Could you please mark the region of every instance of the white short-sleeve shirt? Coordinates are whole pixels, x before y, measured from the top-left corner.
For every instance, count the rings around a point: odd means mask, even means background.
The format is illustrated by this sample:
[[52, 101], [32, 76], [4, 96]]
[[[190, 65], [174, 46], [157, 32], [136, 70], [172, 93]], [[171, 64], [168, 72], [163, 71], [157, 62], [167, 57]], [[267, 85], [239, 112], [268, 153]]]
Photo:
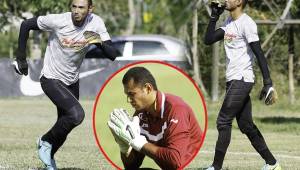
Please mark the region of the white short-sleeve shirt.
[[230, 17], [226, 20], [224, 24], [221, 28], [225, 31], [224, 40], [224, 44], [226, 55], [226, 81], [237, 80], [244, 79], [245, 82], [254, 82], [254, 75], [253, 71], [254, 55], [248, 43], [254, 42], [259, 40], [256, 23], [248, 15], [244, 13], [238, 19], [234, 20]]
[[100, 17], [94, 14], [89, 14], [85, 20], [84, 24], [80, 27], [75, 26], [72, 21], [71, 12], [59, 14], [51, 14], [44, 16], [39, 16], [37, 20], [38, 26], [41, 30], [50, 32], [50, 34], [47, 45], [44, 60], [44, 65], [41, 74], [47, 78], [56, 79], [60, 80], [68, 85], [75, 83], [79, 77], [79, 69], [81, 65], [82, 61], [88, 50], [89, 45], [83, 35], [84, 31], [92, 31], [98, 33], [103, 41], [110, 40], [110, 37], [103, 21]]

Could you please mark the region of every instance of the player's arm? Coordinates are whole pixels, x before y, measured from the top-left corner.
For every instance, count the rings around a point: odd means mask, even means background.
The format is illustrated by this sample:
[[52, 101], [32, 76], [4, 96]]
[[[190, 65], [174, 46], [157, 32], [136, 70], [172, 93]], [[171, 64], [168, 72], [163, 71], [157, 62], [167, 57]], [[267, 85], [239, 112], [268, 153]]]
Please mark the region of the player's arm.
[[266, 59], [264, 55], [263, 51], [261, 47], [260, 41], [254, 41], [256, 42], [251, 42], [249, 45], [255, 55], [257, 59], [260, 70], [261, 70], [264, 82], [264, 84], [267, 84], [272, 86], [272, 80], [271, 80], [269, 71]]
[[263, 82], [264, 86], [261, 91], [259, 98], [260, 100], [264, 99], [266, 105], [269, 105], [274, 103], [277, 97], [277, 95], [275, 89], [273, 88], [273, 84], [271, 79], [268, 67], [267, 62], [260, 44], [260, 41], [255, 41], [250, 43], [249, 42], [250, 47], [255, 55], [256, 56], [259, 67], [262, 73], [263, 78]]
[[[170, 123], [166, 131], [168, 144], [164, 147], [157, 146], [148, 142], [144, 136], [140, 134], [139, 117], [135, 115], [131, 121], [128, 115], [124, 110], [120, 109], [116, 109], [111, 113], [110, 120], [108, 121], [108, 125], [112, 132], [125, 141], [136, 151], [133, 152], [139, 152], [148, 156], [155, 160], [161, 167], [169, 167], [166, 169], [178, 169], [181, 165], [184, 154], [187, 150], [187, 146], [189, 143], [188, 128], [188, 121], [186, 121], [186, 117], [183, 116], [185, 114], [177, 114], [182, 116], [177, 118], [179, 122], [177, 123]], [[176, 112], [182, 112], [181, 108], [176, 108]], [[134, 162], [128, 158], [127, 161], [130, 162]]]
[[145, 154], [138, 152], [134, 150], [131, 150], [131, 152], [129, 154], [121, 153], [121, 159], [123, 163], [125, 169], [131, 170], [138, 169], [141, 165], [144, 159], [145, 155]]
[[[167, 147], [161, 147], [151, 143], [146, 143], [143, 147], [141, 151], [143, 153], [148, 156], [154, 160], [161, 166], [168, 167], [168, 169], [176, 170], [182, 166], [182, 160], [181, 156], [183, 156], [180, 149], [179, 151], [177, 148]], [[186, 146], [188, 145], [182, 145], [182, 151], [186, 150]], [[184, 139], [183, 137], [182, 140], [188, 142], [188, 140], [187, 135]]]
[[214, 3], [212, 3], [211, 8], [212, 10], [210, 19], [205, 36], [204, 42], [206, 45], [210, 45], [218, 41], [223, 39], [224, 37], [225, 32], [224, 30], [220, 28], [216, 30], [216, 24], [219, 18], [219, 16], [223, 13], [224, 9], [224, 7], [218, 7], [218, 5]]
[[189, 133], [190, 135], [189, 127], [190, 121], [189, 121], [186, 113], [187, 109], [181, 106], [177, 106], [172, 109], [174, 113], [174, 119], [178, 121], [176, 123], [172, 122], [168, 122], [168, 126], [164, 133], [166, 143], [165, 143], [164, 147], [158, 146], [154, 144], [148, 142], [142, 147], [141, 152], [145, 154], [153, 159], [164, 169], [177, 169], [183, 166], [185, 158], [183, 158], [187, 155], [188, 149], [189, 144], [190, 146], [190, 138]]
[[26, 50], [27, 42], [29, 35], [30, 30], [39, 30], [39, 28], [37, 22], [37, 18], [35, 17], [36, 18], [31, 18], [23, 21], [21, 25], [19, 35], [18, 42], [18, 46], [16, 60], [17, 64], [16, 67], [16, 71], [18, 74], [22, 74], [27, 75], [28, 73], [28, 65], [26, 59]]
[[121, 56], [121, 54], [118, 49], [116, 49], [113, 45], [112, 41], [111, 40], [108, 40], [104, 41], [101, 43], [94, 44], [98, 47], [96, 48], [100, 48], [104, 53], [104, 57], [105, 56], [109, 59], [113, 61], [114, 61], [116, 57]]

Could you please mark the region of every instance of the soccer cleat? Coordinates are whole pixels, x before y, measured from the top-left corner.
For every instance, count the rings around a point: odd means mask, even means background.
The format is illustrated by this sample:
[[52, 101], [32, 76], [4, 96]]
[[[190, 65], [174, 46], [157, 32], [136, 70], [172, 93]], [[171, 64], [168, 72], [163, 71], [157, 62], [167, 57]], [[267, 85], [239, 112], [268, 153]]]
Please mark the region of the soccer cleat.
[[281, 165], [280, 167], [279, 163], [275, 162], [277, 163], [274, 165], [265, 164], [262, 169], [263, 170], [282, 170]]
[[216, 169], [212, 166], [208, 166], [210, 167], [203, 169], [206, 170], [214, 170]]
[[57, 170], [56, 161], [53, 159], [51, 159], [51, 164], [54, 169], [55, 170]]
[[[41, 140], [41, 138], [39, 138], [37, 142], [38, 152], [39, 159], [43, 162], [47, 170], [56, 170], [56, 168], [54, 168], [52, 164], [51, 155], [52, 145], [46, 141]], [[55, 161], [54, 162], [55, 164]]]

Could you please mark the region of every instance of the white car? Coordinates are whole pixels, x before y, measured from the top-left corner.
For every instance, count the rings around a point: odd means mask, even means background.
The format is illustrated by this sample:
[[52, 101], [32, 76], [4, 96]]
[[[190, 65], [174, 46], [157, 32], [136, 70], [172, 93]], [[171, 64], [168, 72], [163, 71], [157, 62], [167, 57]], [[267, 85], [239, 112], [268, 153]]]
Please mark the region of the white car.
[[[144, 60], [158, 60], [174, 62], [183, 62], [190, 65], [192, 64], [190, 54], [188, 49], [185, 43], [181, 40], [177, 39], [173, 37], [162, 35], [131, 35], [129, 36], [118, 36], [112, 38], [113, 45], [121, 52], [122, 56], [117, 57], [116, 60], [126, 60], [130, 61], [135, 60], [139, 61]], [[104, 54], [100, 50], [94, 48], [87, 54], [86, 58], [99, 58], [99, 54]]]
[[132, 36], [127, 36], [113, 37], [112, 41], [114, 45], [122, 54], [122, 56], [118, 57], [117, 56], [117, 60], [153, 60], [174, 61], [182, 61], [187, 62], [191, 65], [191, 61], [188, 49], [183, 41], [169, 36], [161, 35], [130, 35]]

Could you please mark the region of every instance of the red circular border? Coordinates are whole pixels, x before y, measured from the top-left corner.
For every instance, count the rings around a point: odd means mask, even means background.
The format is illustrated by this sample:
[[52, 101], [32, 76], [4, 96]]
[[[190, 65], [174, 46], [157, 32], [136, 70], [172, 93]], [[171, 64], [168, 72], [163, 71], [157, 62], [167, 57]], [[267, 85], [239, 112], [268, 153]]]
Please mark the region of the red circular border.
[[101, 146], [99, 140], [97, 136], [95, 124], [95, 118], [96, 108], [100, 97], [103, 90], [110, 80], [120, 72], [129, 67], [140, 64], [147, 63], [156, 63], [166, 65], [173, 68], [180, 72], [190, 80], [193, 84], [202, 100], [202, 105], [204, 106], [205, 116], [205, 127], [201, 140], [200, 146], [189, 161], [181, 167], [178, 169], [182, 169], [190, 163], [196, 156], [199, 151], [200, 151], [201, 147], [202, 146], [206, 136], [207, 126], [207, 113], [206, 104], [203, 96], [200, 89], [199, 88], [196, 84], [194, 80], [190, 77], [189, 77], [187, 73], [186, 73], [181, 69], [173, 65], [162, 61], [150, 60], [148, 61], [141, 61], [128, 64], [118, 70], [107, 79], [101, 88], [98, 94], [97, 95], [93, 108], [93, 128], [94, 136], [96, 140], [97, 144], [100, 149], [100, 150], [107, 160], [116, 168], [120, 170], [122, 170], [122, 168], [118, 167], [107, 155], [104, 150]]

